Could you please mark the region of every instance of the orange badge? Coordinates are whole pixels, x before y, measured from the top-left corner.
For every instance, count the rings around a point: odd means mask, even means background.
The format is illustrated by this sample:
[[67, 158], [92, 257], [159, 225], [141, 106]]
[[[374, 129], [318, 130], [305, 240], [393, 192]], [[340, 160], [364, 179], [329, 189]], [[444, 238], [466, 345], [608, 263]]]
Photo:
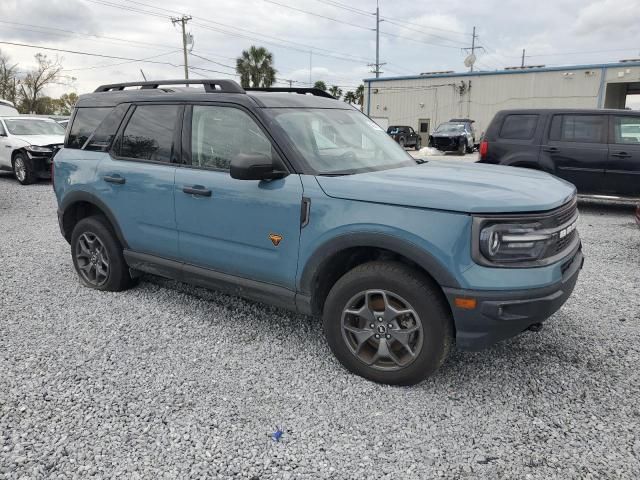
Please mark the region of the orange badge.
[[273, 244], [273, 245], [277, 247], [280, 243], [281, 242], [283, 237], [280, 235], [271, 233], [270, 235], [269, 233], [269, 238]]

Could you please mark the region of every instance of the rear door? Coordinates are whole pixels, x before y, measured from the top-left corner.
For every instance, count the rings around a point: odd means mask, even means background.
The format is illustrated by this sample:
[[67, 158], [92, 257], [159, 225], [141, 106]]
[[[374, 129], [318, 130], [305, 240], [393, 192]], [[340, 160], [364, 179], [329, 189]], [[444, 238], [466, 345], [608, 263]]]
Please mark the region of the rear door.
[[175, 200], [180, 256], [185, 263], [241, 278], [273, 284], [294, 290], [299, 244], [302, 198], [302, 185], [298, 174], [293, 174], [281, 179], [266, 181], [232, 179], [229, 172], [230, 162], [237, 155], [244, 153], [258, 153], [270, 156], [277, 162], [280, 157], [278, 151], [257, 119], [247, 110], [228, 104], [206, 104], [187, 107], [184, 126], [183, 143], [187, 164], [176, 171]]
[[608, 193], [629, 196], [640, 196], [640, 116], [620, 114], [610, 116], [609, 156], [605, 174], [605, 188]]
[[604, 181], [604, 176], [608, 161], [608, 147], [607, 143], [608, 117], [604, 114], [572, 114], [557, 114], [552, 116], [547, 133], [547, 142], [542, 144], [541, 155], [553, 163], [556, 175], [574, 184], [580, 193], [602, 193], [607, 190]]
[[179, 257], [174, 205], [174, 185], [176, 165], [180, 157], [180, 145], [181, 122], [184, 106], [176, 104], [142, 104], [132, 106], [124, 120], [111, 150], [97, 166], [97, 188], [100, 199], [104, 201], [115, 216], [131, 250], [171, 259]]

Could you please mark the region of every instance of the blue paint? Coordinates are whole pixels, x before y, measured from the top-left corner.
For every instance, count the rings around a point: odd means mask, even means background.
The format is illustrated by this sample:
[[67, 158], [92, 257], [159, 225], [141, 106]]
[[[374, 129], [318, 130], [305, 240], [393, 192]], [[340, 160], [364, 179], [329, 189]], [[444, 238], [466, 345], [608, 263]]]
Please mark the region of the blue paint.
[[447, 78], [452, 77], [500, 75], [519, 74], [527, 74], [543, 72], [564, 71], [568, 71], [588, 69], [624, 68], [640, 66], [640, 62], [629, 62], [621, 63], [616, 63], [563, 66], [545, 67], [522, 70], [505, 70], [481, 72], [476, 71], [472, 72], [446, 73], [440, 74], [418, 75], [403, 76], [379, 78], [367, 78], [362, 81], [367, 82], [380, 82], [402, 80], [424, 79], [433, 78]]

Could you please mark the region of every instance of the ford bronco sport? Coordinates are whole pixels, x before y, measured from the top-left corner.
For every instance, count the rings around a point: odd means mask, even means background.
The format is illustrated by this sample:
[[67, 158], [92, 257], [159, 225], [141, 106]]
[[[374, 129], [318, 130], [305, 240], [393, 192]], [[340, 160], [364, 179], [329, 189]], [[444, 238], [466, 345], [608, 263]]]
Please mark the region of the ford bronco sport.
[[571, 184], [542, 172], [508, 167], [415, 160], [372, 121], [351, 106], [315, 89], [244, 89], [231, 80], [186, 81], [201, 88], [177, 86], [185, 80], [100, 86], [94, 93], [81, 96], [74, 111], [63, 150], [54, 158], [54, 182], [61, 233], [71, 246], [72, 262], [84, 286], [115, 292], [132, 286], [136, 277], [145, 272], [224, 291], [322, 318], [328, 345], [346, 368], [368, 379], [391, 384], [415, 384], [430, 375], [442, 364], [454, 342], [461, 348], [479, 349], [529, 329], [536, 329], [566, 301], [574, 288], [583, 260], [577, 225], [576, 191]]

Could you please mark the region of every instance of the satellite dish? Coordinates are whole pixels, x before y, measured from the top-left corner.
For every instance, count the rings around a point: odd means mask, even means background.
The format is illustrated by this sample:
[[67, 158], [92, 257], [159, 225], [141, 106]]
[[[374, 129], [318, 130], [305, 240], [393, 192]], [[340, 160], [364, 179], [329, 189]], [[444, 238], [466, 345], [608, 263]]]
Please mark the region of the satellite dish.
[[466, 57], [464, 61], [464, 65], [469, 68], [473, 66], [476, 61], [476, 55], [472, 53]]

